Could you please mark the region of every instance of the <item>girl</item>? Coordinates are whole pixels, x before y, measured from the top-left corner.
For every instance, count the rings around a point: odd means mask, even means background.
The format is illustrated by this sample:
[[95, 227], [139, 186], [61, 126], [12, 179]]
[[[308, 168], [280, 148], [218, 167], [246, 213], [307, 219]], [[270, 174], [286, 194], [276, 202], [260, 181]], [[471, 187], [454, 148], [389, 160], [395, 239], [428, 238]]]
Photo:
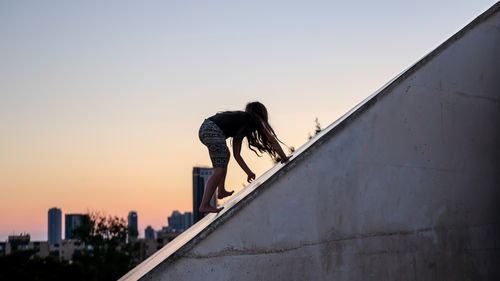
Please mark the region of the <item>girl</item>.
[[279, 155], [282, 164], [290, 160], [285, 154], [278, 142], [277, 136], [268, 122], [268, 115], [267, 110], [263, 104], [259, 102], [251, 102], [246, 105], [245, 111], [227, 111], [218, 113], [206, 119], [201, 126], [199, 132], [199, 137], [202, 143], [208, 147], [209, 153], [213, 167], [213, 174], [207, 182], [204, 194], [199, 210], [200, 213], [216, 213], [224, 209], [211, 206], [209, 202], [218, 186], [218, 191], [217, 198], [220, 199], [232, 195], [234, 191], [227, 191], [225, 188], [225, 180], [230, 153], [226, 143], [226, 138], [233, 137], [233, 152], [234, 158], [247, 175], [247, 181], [250, 182], [255, 179], [255, 175], [248, 167], [240, 155], [242, 141], [245, 136], [247, 138], [249, 149], [253, 151], [260, 156], [254, 148], [261, 152], [267, 152], [274, 158]]

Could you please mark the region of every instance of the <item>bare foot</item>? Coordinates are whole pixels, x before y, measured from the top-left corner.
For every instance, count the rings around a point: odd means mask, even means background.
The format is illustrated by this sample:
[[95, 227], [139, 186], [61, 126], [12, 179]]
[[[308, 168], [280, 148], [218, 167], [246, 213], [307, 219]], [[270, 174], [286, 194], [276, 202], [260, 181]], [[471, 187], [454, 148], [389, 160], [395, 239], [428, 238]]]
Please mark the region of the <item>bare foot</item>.
[[199, 208], [199, 212], [202, 213], [217, 213], [221, 211], [224, 207], [218, 208], [213, 207], [209, 205], [210, 206], [200, 206]]
[[230, 196], [235, 192], [233, 191], [226, 191], [225, 189], [223, 190], [218, 190], [217, 194], [217, 198], [220, 199], [222, 199], [228, 196]]

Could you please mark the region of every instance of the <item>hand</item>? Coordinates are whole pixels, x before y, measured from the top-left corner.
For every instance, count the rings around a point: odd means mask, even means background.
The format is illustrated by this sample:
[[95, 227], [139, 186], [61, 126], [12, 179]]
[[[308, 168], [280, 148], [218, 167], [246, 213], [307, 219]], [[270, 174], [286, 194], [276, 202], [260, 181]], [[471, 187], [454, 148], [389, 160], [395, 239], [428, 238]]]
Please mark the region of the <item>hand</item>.
[[247, 173], [248, 177], [247, 176], [247, 181], [250, 183], [251, 182], [255, 179], [255, 175], [254, 173], [250, 171], [251, 172]]
[[289, 161], [291, 157], [292, 156], [288, 157], [286, 156], [280, 159], [282, 160], [280, 162], [283, 164]]

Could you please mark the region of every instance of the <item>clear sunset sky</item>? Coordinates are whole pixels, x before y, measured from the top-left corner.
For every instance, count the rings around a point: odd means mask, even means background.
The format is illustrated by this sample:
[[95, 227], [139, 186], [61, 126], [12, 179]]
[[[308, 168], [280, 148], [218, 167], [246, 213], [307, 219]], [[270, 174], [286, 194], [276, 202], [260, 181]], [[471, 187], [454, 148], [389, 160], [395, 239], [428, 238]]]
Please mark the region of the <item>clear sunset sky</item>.
[[[123, 217], [131, 210], [137, 211], [141, 237], [147, 224], [157, 229], [167, 225], [167, 218], [173, 210], [192, 211], [192, 167], [196, 165], [210, 166], [207, 149], [199, 142], [197, 133], [202, 120], [218, 111], [242, 109], [248, 101], [259, 100], [268, 107], [271, 123], [280, 138], [288, 145], [298, 147], [307, 141], [308, 133], [313, 132], [315, 117], [325, 127], [396, 75], [433, 49], [496, 2], [491, 0], [375, 1], [200, 1], [0, 1], [0, 241], [6, 240], [8, 235], [29, 232], [34, 240], [47, 240], [47, 210], [57, 206], [65, 213], [81, 213], [92, 210]], [[256, 158], [245, 146], [243, 156], [257, 176], [273, 165], [269, 157]], [[228, 189], [240, 190], [245, 182], [245, 175], [232, 158], [227, 179]]]

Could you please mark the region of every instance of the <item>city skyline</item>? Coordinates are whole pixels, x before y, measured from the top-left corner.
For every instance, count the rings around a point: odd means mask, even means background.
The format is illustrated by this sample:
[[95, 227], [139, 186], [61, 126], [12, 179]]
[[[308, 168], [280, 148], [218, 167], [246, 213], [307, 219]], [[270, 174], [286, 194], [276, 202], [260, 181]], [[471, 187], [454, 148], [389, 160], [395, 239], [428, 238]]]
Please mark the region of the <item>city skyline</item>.
[[[59, 244], [61, 240], [76, 239], [79, 239], [72, 234], [72, 230], [80, 225], [82, 216], [89, 215], [86, 213], [63, 213], [61, 209], [56, 207], [53, 207], [48, 210], [47, 220], [48, 218], [47, 235], [47, 239], [33, 239], [33, 241], [46, 241], [50, 245]], [[173, 210], [172, 214], [166, 218], [167, 224], [162, 226], [156, 230], [149, 224], [144, 230], [138, 229], [138, 215], [136, 211], [128, 211], [127, 224], [128, 227], [137, 231], [137, 236], [131, 238], [143, 238], [150, 239], [151, 235], [148, 236], [148, 231], [153, 233], [153, 237], [156, 232], [166, 228], [176, 231], [183, 231], [190, 227], [193, 223], [192, 212], [185, 212], [182, 214], [177, 210]], [[31, 236], [30, 233], [24, 232], [22, 233], [13, 234], [8, 236], [20, 236], [24, 235]], [[67, 230], [66, 226], [67, 222], [70, 226], [68, 230]], [[64, 225], [62, 218], [64, 214]], [[196, 201], [194, 197], [192, 201]], [[144, 232], [144, 236], [140, 234]]]
[[[144, 3], [122, 2], [119, 6], [108, 3], [81, 3], [22, 1], [0, 2], [0, 35], [3, 39], [0, 49], [0, 128], [2, 135], [0, 139], [0, 242], [9, 236], [28, 232], [34, 240], [47, 240], [47, 210], [55, 205], [67, 214], [95, 211], [125, 218], [130, 210], [136, 210], [140, 217], [138, 228], [141, 235], [148, 224], [157, 230], [167, 223], [167, 217], [173, 210], [192, 211], [192, 166], [209, 166], [210, 162], [206, 149], [198, 140], [197, 132], [202, 120], [218, 111], [242, 109], [247, 101], [259, 100], [268, 107], [271, 123], [282, 141], [296, 148], [306, 142], [308, 134], [313, 132], [315, 117], [325, 127], [492, 5], [496, 1], [453, 1], [401, 3], [397, 1], [358, 3], [307, 1], [290, 3], [286, 1], [241, 3], [178, 3], [171, 1]], [[257, 176], [274, 165], [268, 156], [258, 158], [244, 146], [242, 155]], [[233, 159], [229, 163], [227, 187], [238, 192], [247, 179]]]
[[[193, 212], [187, 212], [181, 214], [178, 210], [174, 210], [171, 215], [167, 218], [168, 228], [177, 231], [183, 231], [190, 227], [193, 223], [193, 213], [200, 219], [204, 215], [197, 213], [197, 206], [201, 201], [201, 197], [206, 187], [206, 182], [212, 174], [212, 168], [200, 167], [193, 167], [193, 194], [192, 198], [193, 206]], [[48, 210], [47, 240], [49, 245], [59, 244], [62, 239], [63, 228], [62, 219], [62, 209], [53, 207]], [[73, 235], [73, 230], [80, 225], [83, 214], [75, 213], [65, 213], [64, 234], [64, 240], [78, 238]], [[141, 231], [138, 227], [138, 216], [137, 212], [132, 210], [128, 212], [127, 221], [127, 225], [130, 230], [136, 231], [135, 235], [129, 235], [129, 239], [134, 239], [141, 238]], [[147, 231], [155, 233], [154, 229], [149, 224], [144, 230], [144, 238], [150, 238], [151, 234]], [[211, 200], [211, 204], [216, 206], [217, 199], [214, 194]], [[24, 233], [28, 235], [29, 233]]]

